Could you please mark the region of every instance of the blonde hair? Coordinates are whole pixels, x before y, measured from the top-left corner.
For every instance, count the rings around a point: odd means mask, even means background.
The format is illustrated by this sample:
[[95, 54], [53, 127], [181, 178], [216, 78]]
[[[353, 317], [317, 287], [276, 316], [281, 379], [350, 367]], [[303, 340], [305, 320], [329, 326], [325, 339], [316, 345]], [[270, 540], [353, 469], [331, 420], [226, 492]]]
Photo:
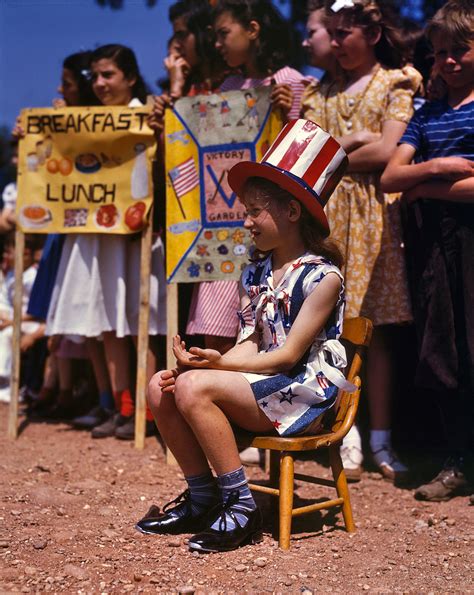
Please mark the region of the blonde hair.
[[470, 0], [450, 0], [441, 8], [437, 11], [426, 27], [426, 35], [431, 41], [434, 34], [439, 33], [448, 38], [457, 44], [467, 44], [474, 39], [474, 3]]

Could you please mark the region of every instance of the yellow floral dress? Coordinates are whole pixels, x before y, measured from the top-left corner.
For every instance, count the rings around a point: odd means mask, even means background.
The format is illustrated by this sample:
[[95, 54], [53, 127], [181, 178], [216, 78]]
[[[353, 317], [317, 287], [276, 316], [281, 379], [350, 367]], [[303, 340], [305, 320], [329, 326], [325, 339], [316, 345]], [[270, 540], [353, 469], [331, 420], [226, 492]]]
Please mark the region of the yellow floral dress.
[[[407, 322], [412, 320], [401, 230], [399, 203], [400, 194], [385, 194], [380, 189], [381, 170], [373, 173], [362, 173], [352, 172], [344, 177], [329, 201], [325, 210], [330, 224], [331, 236], [342, 250], [345, 261], [346, 317], [363, 315], [371, 319], [375, 325]], [[386, 69], [380, 66], [364, 90], [357, 94], [348, 94], [338, 90], [337, 84], [323, 81], [308, 85], [302, 100], [302, 116], [317, 123], [335, 137], [342, 136], [364, 130], [380, 134], [384, 122], [390, 120], [409, 122], [413, 113], [413, 96], [419, 86], [421, 77], [415, 69], [408, 67], [401, 69]]]

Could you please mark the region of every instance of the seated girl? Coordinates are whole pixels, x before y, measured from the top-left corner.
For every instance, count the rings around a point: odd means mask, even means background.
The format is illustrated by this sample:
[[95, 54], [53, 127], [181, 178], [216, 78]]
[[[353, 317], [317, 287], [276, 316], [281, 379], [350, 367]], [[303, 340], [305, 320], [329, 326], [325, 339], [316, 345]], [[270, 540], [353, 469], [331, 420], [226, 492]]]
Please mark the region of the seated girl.
[[[227, 551], [262, 538], [262, 518], [250, 492], [239, 457], [231, 423], [252, 432], [278, 434], [285, 436], [314, 432], [322, 414], [334, 404], [338, 388], [353, 390], [340, 371], [346, 366], [345, 350], [338, 340], [342, 331], [344, 300], [343, 281], [339, 268], [341, 264], [339, 252], [324, 240], [329, 230], [323, 207], [345, 169], [346, 157], [339, 144], [313, 122], [296, 120], [286, 125], [260, 163], [240, 162], [229, 171], [229, 183], [247, 210], [244, 224], [255, 244], [255, 258], [243, 271], [240, 282], [241, 309], [239, 315], [241, 329], [237, 344], [224, 355], [213, 349], [187, 348], [178, 335], [173, 342], [178, 368], [157, 373], [150, 383], [149, 402], [161, 435], [179, 463], [189, 488], [160, 514], [154, 506], [136, 527], [144, 533], [166, 534], [196, 532], [189, 542], [190, 549], [205, 551]], [[218, 477], [213, 477], [209, 462]]]

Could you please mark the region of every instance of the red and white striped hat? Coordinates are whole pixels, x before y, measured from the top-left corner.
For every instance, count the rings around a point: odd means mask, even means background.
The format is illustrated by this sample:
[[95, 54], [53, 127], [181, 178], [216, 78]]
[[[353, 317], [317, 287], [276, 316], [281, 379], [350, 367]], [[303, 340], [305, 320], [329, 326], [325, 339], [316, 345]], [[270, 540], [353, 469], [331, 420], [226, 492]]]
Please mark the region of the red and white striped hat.
[[239, 162], [231, 168], [228, 175], [228, 182], [233, 191], [239, 196], [247, 179], [251, 177], [260, 177], [270, 180], [289, 192], [303, 204], [320, 225], [325, 236], [329, 234], [329, 225], [323, 209], [347, 167], [348, 160], [345, 152], [337, 141], [314, 122], [302, 119], [288, 121], [259, 163], [247, 161]]

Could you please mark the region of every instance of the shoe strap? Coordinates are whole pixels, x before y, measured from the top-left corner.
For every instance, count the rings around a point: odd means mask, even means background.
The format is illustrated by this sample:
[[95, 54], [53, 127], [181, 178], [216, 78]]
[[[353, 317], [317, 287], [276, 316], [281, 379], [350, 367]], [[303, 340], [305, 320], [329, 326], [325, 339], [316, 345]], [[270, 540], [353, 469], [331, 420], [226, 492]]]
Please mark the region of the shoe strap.
[[234, 523], [235, 527], [242, 528], [238, 520], [232, 507], [239, 502], [239, 492], [236, 490], [230, 493], [225, 501], [219, 505], [220, 510], [219, 531], [227, 532], [227, 515], [231, 518]]
[[190, 490], [186, 489], [173, 500], [167, 503], [163, 508], [163, 513], [167, 512], [169, 507], [173, 505], [173, 510], [177, 506], [182, 503], [188, 502], [190, 499]]

